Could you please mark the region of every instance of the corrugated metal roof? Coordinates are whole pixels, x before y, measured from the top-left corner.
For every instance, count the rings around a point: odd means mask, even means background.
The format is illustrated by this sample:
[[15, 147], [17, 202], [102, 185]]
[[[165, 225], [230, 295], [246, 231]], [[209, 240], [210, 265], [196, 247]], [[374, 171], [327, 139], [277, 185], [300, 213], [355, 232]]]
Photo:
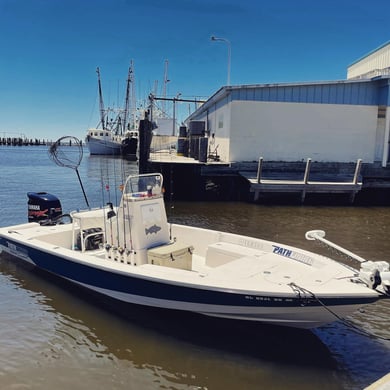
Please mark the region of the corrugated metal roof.
[[390, 77], [380, 77], [373, 79], [346, 80], [336, 81], [295, 83], [245, 85], [222, 87], [213, 95], [199, 108], [186, 119], [189, 120], [200, 115], [215, 105], [235, 100], [284, 102], [303, 103], [332, 104], [369, 105], [390, 105], [389, 87], [390, 81]]
[[377, 87], [372, 83], [344, 83], [328, 84], [298, 85], [282, 85], [270, 87], [265, 86], [232, 90], [232, 95], [231, 100], [244, 100], [265, 101], [282, 102], [305, 103], [332, 104], [377, 105]]

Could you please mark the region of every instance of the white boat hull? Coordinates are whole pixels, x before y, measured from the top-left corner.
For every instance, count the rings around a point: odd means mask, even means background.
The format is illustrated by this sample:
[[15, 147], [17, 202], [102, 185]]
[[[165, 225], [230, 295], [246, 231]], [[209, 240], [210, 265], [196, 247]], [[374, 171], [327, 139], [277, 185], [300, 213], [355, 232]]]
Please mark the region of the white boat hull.
[[121, 151], [121, 141], [101, 138], [95, 138], [90, 136], [90, 137], [86, 139], [86, 144], [88, 148], [91, 155], [119, 155]]
[[71, 213], [74, 222], [67, 224], [46, 224], [32, 223], [0, 228], [0, 249], [25, 262], [95, 292], [125, 303], [198, 313], [203, 315], [302, 328], [312, 328], [323, 325], [349, 315], [359, 308], [387, 296], [380, 285], [370, 289], [359, 277], [359, 271], [328, 258], [307, 251], [273, 242], [240, 235], [167, 223], [163, 198], [161, 193], [162, 179], [158, 174], [147, 175], [144, 182], [139, 175], [135, 177], [133, 183], [126, 182], [119, 207]]
[[[106, 130], [93, 129], [89, 129], [85, 141], [91, 155], [117, 155], [121, 154], [124, 139], [126, 141], [129, 135], [115, 135], [112, 131]], [[134, 152], [135, 154], [136, 147]]]
[[119, 155], [120, 153], [120, 145], [113, 143], [104, 142], [99, 140], [92, 140], [87, 143], [87, 144], [89, 151], [91, 155]]
[[[137, 148], [138, 144], [138, 138], [127, 136], [121, 136], [113, 135], [109, 132], [97, 132], [90, 129], [85, 140], [86, 144], [91, 155], [118, 155], [123, 154], [130, 159], [136, 159]], [[100, 134], [105, 134], [104, 136]]]
[[[68, 249], [61, 249], [56, 245], [46, 243], [37, 239], [29, 240], [30, 229], [25, 227], [18, 232], [18, 227], [0, 230], [0, 246], [2, 250], [24, 261], [95, 292], [122, 302], [167, 309], [188, 311], [210, 316], [240, 320], [257, 321], [270, 324], [302, 328], [314, 328], [336, 320], [337, 316], [346, 317], [363, 305], [377, 301], [379, 294], [372, 290], [358, 286], [354, 293], [316, 294], [315, 298], [298, 294], [290, 287], [277, 288], [273, 291], [255, 291], [250, 283], [240, 283], [241, 288], [227, 288], [222, 277], [215, 274], [215, 270], [211, 269], [208, 275], [185, 270], [171, 269], [150, 264], [135, 266], [105, 259], [105, 250], [96, 250], [85, 256]], [[57, 227], [38, 227], [41, 231], [46, 228], [53, 230]], [[57, 226], [62, 233], [65, 226]], [[248, 266], [254, 266], [250, 260]], [[25, 239], [20, 236], [26, 234]]]

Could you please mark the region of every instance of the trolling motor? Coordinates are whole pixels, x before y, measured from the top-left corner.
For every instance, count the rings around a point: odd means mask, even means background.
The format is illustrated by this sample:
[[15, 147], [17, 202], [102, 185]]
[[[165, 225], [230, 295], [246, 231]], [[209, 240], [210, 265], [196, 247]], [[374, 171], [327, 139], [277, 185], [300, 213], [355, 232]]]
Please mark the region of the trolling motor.
[[376, 261], [378, 262], [369, 261], [330, 241], [324, 238], [325, 236], [325, 232], [321, 230], [314, 230], [306, 232], [305, 237], [308, 240], [317, 240], [347, 256], [361, 263], [361, 267], [359, 273], [359, 277], [370, 289], [375, 289], [379, 286], [381, 286], [386, 294], [390, 296], [390, 264], [385, 261]]
[[374, 289], [378, 286], [382, 284], [386, 294], [390, 294], [390, 278], [389, 263], [383, 261], [375, 262], [371, 261], [367, 261], [362, 263], [360, 271], [359, 276], [370, 288]]

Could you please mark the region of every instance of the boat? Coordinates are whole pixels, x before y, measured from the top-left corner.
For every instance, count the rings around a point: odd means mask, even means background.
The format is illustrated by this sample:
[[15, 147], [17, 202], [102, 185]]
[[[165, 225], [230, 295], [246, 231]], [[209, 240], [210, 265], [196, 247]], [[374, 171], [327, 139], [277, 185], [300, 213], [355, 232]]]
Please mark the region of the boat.
[[231, 233], [172, 223], [168, 221], [164, 203], [163, 178], [159, 173], [128, 176], [124, 184], [119, 205], [109, 203], [102, 208], [73, 211], [69, 214], [62, 214], [61, 202], [53, 195], [45, 193], [29, 193], [28, 210], [29, 222], [17, 225], [0, 228], [0, 249], [12, 258], [65, 279], [70, 282], [122, 304], [149, 306], [167, 310], [184, 311], [215, 317], [308, 329], [318, 327], [346, 317], [365, 305], [390, 297], [390, 279], [389, 262], [366, 260], [327, 240], [323, 231], [318, 230], [306, 232], [306, 239], [320, 241], [354, 259], [360, 266], [354, 267], [316, 253], [272, 241]]
[[123, 136], [116, 134], [114, 131], [106, 129], [99, 129], [89, 129], [86, 138], [86, 144], [88, 148], [91, 155], [119, 155], [121, 151], [121, 147], [123, 139]]
[[103, 98], [100, 73], [100, 69], [97, 68], [100, 109], [100, 120], [96, 128], [88, 129], [85, 141], [91, 155], [120, 155], [125, 151], [126, 155], [136, 156], [138, 144], [138, 131], [136, 127], [135, 109], [133, 105], [135, 100], [134, 92], [134, 76], [133, 63], [131, 62], [128, 73], [125, 102], [125, 108], [121, 109], [105, 108]]
[[128, 160], [132, 161], [136, 161], [138, 159], [137, 155], [139, 138], [139, 131], [137, 130], [133, 130], [128, 132], [126, 137], [122, 140], [121, 145], [121, 155]]

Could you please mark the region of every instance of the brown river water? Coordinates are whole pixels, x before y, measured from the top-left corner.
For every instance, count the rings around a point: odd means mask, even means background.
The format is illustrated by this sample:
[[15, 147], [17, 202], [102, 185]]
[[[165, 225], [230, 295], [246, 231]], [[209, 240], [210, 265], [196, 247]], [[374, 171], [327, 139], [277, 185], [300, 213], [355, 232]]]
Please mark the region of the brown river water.
[[[37, 271], [26, 269], [3, 254], [0, 258], [0, 389], [210, 389], [362, 389], [390, 371], [390, 304], [390, 300], [379, 302], [350, 317], [356, 328], [339, 321], [311, 331], [242, 323], [133, 307], [114, 308], [66, 283]], [[328, 239], [370, 260], [390, 260], [390, 207], [299, 206], [278, 206], [231, 202], [168, 202], [167, 209], [169, 221], [244, 234], [272, 240], [331, 255], [327, 249], [304, 239], [306, 230], [321, 229], [326, 231]], [[0, 227], [27, 222], [27, 191], [45, 191], [54, 194], [61, 200], [64, 211], [86, 207], [75, 170], [56, 166], [49, 158], [46, 147], [0, 147]], [[96, 207], [108, 201], [115, 201], [119, 195], [115, 189], [121, 181], [121, 175], [137, 172], [136, 163], [108, 157], [91, 157], [86, 153], [79, 170], [91, 206]]]

